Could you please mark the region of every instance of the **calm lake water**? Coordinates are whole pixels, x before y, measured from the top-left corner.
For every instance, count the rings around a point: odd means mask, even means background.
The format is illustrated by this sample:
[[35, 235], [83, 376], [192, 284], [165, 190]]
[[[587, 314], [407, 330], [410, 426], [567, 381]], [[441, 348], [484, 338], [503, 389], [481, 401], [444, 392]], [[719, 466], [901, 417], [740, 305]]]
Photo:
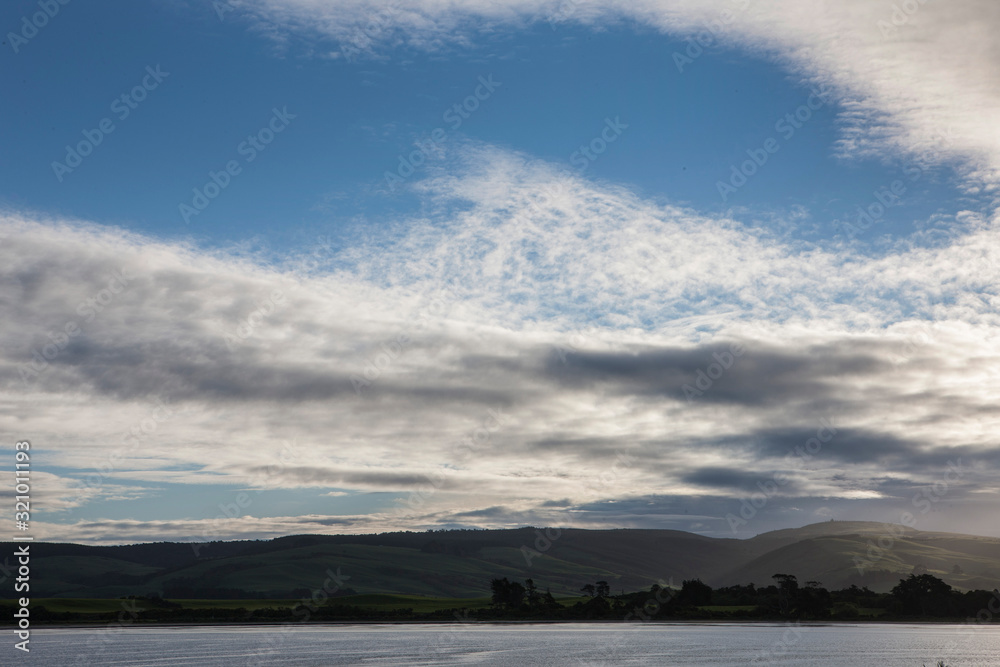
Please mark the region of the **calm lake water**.
[[598, 624], [476, 625], [373, 625], [262, 627], [130, 627], [109, 629], [33, 629], [29, 655], [7, 646], [0, 650], [0, 664], [152, 666], [160, 667], [272, 665], [305, 666], [351, 665], [476, 665], [499, 666], [544, 665], [690, 665], [743, 666], [748, 664], [793, 666], [914, 667], [936, 665], [941, 658], [951, 667], [995, 667], [1000, 664], [1000, 627], [918, 625], [646, 624]]

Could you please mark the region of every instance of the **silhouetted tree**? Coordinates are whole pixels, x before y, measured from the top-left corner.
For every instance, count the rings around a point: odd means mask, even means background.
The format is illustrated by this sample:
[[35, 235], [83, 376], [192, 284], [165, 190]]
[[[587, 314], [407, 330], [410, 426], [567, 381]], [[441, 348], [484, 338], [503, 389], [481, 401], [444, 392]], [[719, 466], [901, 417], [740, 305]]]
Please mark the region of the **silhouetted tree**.
[[573, 610], [582, 617], [590, 619], [606, 618], [611, 610], [611, 606], [605, 597], [595, 596], [585, 602], [574, 605]]
[[525, 598], [525, 589], [523, 585], [516, 581], [511, 582], [508, 591], [507, 600], [508, 608], [515, 609], [521, 606]]
[[610, 588], [608, 582], [604, 581], [596, 581], [595, 593], [597, 597], [610, 597]]
[[580, 590], [586, 595], [590, 597], [594, 597], [596, 593], [594, 584], [585, 584]]
[[509, 581], [505, 578], [501, 579], [491, 579], [491, 605], [497, 608], [503, 607], [505, 599], [507, 587], [509, 586]]
[[829, 591], [822, 587], [819, 581], [807, 581], [804, 588], [799, 590], [796, 604], [799, 615], [814, 619], [825, 618], [830, 615], [831, 597]]
[[797, 603], [798, 593], [798, 587], [797, 578], [793, 575], [779, 573], [772, 576], [776, 583], [778, 588], [778, 606], [780, 615], [793, 615]]
[[711, 604], [713, 591], [711, 587], [697, 579], [683, 581], [681, 590], [678, 596], [678, 603], [689, 606], [702, 606]]
[[529, 608], [536, 609], [539, 605], [541, 601], [541, 597], [532, 579], [530, 578], [525, 580], [525, 594]]
[[511, 610], [516, 609], [523, 603], [525, 596], [525, 589], [523, 585], [516, 581], [511, 582], [505, 577], [502, 579], [495, 579], [491, 580], [491, 590], [492, 594], [491, 603], [495, 608]]
[[893, 588], [890, 593], [893, 599], [892, 611], [903, 615], [942, 616], [948, 615], [952, 610], [951, 598], [952, 588], [945, 582], [929, 574], [911, 575], [906, 579], [901, 579], [898, 585]]

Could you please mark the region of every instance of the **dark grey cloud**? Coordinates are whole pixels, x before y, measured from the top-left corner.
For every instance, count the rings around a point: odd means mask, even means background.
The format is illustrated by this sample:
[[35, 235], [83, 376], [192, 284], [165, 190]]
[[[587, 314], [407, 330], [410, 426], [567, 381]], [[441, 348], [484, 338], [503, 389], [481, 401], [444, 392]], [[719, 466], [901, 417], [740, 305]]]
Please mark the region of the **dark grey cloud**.
[[[358, 399], [358, 394], [351, 378], [360, 375], [332, 362], [323, 368], [314, 363], [275, 363], [265, 345], [231, 351], [221, 338], [204, 338], [185, 342], [153, 340], [138, 343], [131, 340], [98, 342], [94, 336], [80, 335], [48, 363], [47, 367], [24, 381], [21, 369], [32, 360], [30, 348], [0, 364], [0, 385], [11, 391], [28, 388], [53, 393], [83, 391], [121, 399], [157, 396], [173, 402], [194, 400], [291, 402]], [[520, 393], [483, 386], [455, 386], [447, 383], [415, 384], [404, 378], [373, 383], [365, 392], [376, 398], [403, 398], [418, 403], [473, 403], [485, 405], [513, 405]]]
[[[840, 419], [833, 419], [833, 429], [817, 424], [796, 428], [767, 429], [748, 432], [745, 437], [705, 442], [699, 446], [719, 446], [759, 457], [791, 462], [796, 467], [809, 467], [836, 464], [877, 464], [902, 472], [934, 470], [946, 468], [950, 462], [957, 460], [991, 462], [1000, 457], [1000, 447], [954, 444], [944, 447], [923, 437], [915, 429], [913, 438], [909, 439], [888, 433], [844, 426]], [[819, 443], [818, 434], [829, 439]]]
[[[722, 489], [730, 491], [747, 492], [755, 492], [760, 490], [760, 486], [772, 479], [774, 475], [772, 471], [751, 471], [744, 468], [732, 468], [720, 466], [709, 466], [696, 469], [683, 474], [680, 479], [685, 483], [713, 489]], [[794, 494], [799, 487], [794, 481], [784, 481], [781, 491], [786, 494]]]
[[621, 394], [632, 394], [686, 401], [685, 385], [696, 390], [699, 402], [771, 407], [792, 401], [811, 400], [837, 400], [839, 390], [838, 383], [844, 379], [880, 375], [890, 368], [888, 344], [870, 341], [860, 350], [857, 344], [836, 343], [810, 346], [796, 350], [781, 350], [756, 343], [740, 343], [742, 352], [736, 355], [732, 344], [712, 344], [686, 348], [675, 347], [616, 353], [576, 351], [549, 354], [540, 373], [567, 388], [584, 389], [599, 388]]
[[[778, 428], [753, 431], [740, 438], [715, 441], [717, 445], [759, 457], [787, 459], [798, 467], [810, 461], [821, 462], [834, 462], [865, 463], [896, 461], [917, 454], [926, 444], [922, 439], [907, 440], [891, 434], [844, 426], [841, 420], [833, 418], [833, 428], [825, 428], [819, 423], [797, 428]], [[820, 441], [817, 435], [822, 430], [821, 434], [826, 440]]]
[[293, 483], [297, 485], [312, 485], [329, 487], [346, 484], [382, 488], [393, 490], [433, 487], [443, 489], [452, 489], [473, 484], [455, 475], [437, 475], [432, 478], [427, 474], [396, 472], [385, 469], [374, 469], [370, 471], [345, 470], [332, 467], [288, 465], [281, 466], [251, 466], [245, 468], [245, 474], [251, 478], [264, 479], [279, 477], [286, 483]]
[[462, 512], [458, 512], [453, 515], [456, 519], [470, 518], [489, 519], [507, 519], [512, 516], [513, 512], [508, 508], [501, 506], [494, 506], [485, 508]]

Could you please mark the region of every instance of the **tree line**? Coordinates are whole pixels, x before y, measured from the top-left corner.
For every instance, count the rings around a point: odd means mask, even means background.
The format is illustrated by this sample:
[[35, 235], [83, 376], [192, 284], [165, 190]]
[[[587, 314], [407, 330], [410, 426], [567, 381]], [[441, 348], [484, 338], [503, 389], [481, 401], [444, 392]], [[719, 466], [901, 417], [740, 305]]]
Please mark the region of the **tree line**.
[[[370, 609], [335, 596], [316, 606], [295, 605], [260, 608], [185, 608], [182, 602], [170, 601], [153, 594], [122, 601], [132, 610], [129, 621], [160, 623], [184, 622], [203, 623], [234, 622], [387, 621], [406, 620], [460, 622], [516, 619], [521, 620], [738, 620], [745, 619], [858, 620], [866, 618], [885, 620], [934, 620], [982, 624], [1000, 620], [1000, 590], [959, 592], [931, 574], [909, 575], [886, 593], [877, 593], [866, 587], [852, 586], [831, 592], [816, 581], [799, 582], [794, 575], [777, 573], [768, 586], [740, 585], [713, 588], [697, 579], [685, 580], [679, 588], [655, 584], [646, 590], [614, 595], [607, 580], [582, 585], [579, 598], [557, 600], [548, 588], [541, 590], [530, 577], [523, 582], [498, 577], [490, 581], [491, 594], [488, 608], [471, 607], [417, 611], [412, 608]], [[119, 617], [122, 612], [55, 612], [33, 605], [30, 618], [41, 623], [110, 622]], [[0, 616], [13, 623], [13, 607], [0, 600]]]
[[843, 589], [830, 591], [817, 581], [799, 582], [795, 575], [776, 572], [770, 585], [759, 587], [752, 584], [713, 588], [697, 579], [683, 581], [679, 590], [654, 584], [649, 590], [613, 595], [607, 581], [584, 584], [580, 590], [585, 599], [571, 604], [560, 604], [547, 589], [541, 594], [530, 578], [524, 584], [504, 578], [491, 580], [491, 614], [496, 617], [511, 617], [565, 619], [679, 618], [688, 619], [765, 618], [815, 620], [856, 620], [867, 616], [888, 619], [982, 619], [984, 612], [1000, 621], [1000, 590], [958, 592], [945, 582], [929, 574], [909, 575], [887, 593], [877, 593], [866, 587], [851, 586]]

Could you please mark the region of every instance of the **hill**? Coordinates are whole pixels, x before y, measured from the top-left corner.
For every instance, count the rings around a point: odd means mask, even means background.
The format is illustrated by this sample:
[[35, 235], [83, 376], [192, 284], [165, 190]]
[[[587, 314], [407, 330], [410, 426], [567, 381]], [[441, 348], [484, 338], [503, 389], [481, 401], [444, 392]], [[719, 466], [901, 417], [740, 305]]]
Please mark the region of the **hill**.
[[103, 547], [52, 543], [32, 544], [32, 595], [37, 597], [106, 598], [154, 593], [170, 598], [271, 598], [304, 596], [326, 585], [332, 594], [380, 594], [469, 598], [487, 596], [492, 577], [533, 578], [538, 586], [560, 596], [577, 595], [582, 584], [606, 580], [614, 592], [646, 589], [660, 580], [678, 585], [685, 579], [699, 578], [714, 587], [752, 583], [767, 586], [776, 572], [795, 574], [801, 581], [816, 580], [832, 590], [854, 584], [885, 592], [907, 574], [928, 572], [961, 589], [994, 589], [1000, 582], [1000, 539], [957, 534], [923, 532], [896, 526], [889, 533], [885, 524], [862, 522], [829, 522], [771, 532], [746, 540], [711, 538], [681, 531], [625, 529], [615, 530], [552, 529], [464, 530], [368, 535], [298, 535], [263, 541], [212, 542], [207, 544], [159, 543]]

